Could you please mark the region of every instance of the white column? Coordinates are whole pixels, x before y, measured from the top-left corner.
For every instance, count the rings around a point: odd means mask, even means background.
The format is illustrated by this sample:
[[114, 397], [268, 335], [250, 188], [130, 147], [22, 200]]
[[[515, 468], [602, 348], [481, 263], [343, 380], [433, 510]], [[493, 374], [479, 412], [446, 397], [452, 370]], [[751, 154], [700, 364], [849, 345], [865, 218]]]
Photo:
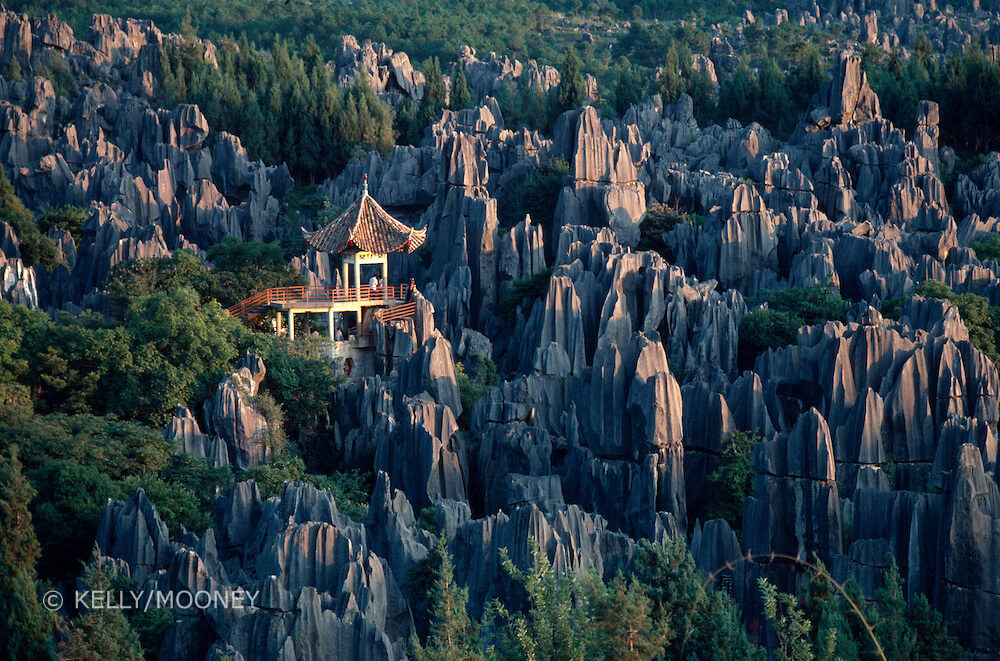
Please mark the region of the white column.
[[[389, 285], [387, 278], [387, 256], [383, 255], [382, 257], [381, 268], [382, 279], [383, 283], [383, 287], [388, 287]], [[383, 290], [383, 298], [387, 297], [386, 296], [385, 290]]]
[[345, 258], [342, 264], [343, 278], [343, 286], [345, 289], [349, 287], [349, 278], [348, 280], [349, 272], [348, 264]]
[[328, 334], [330, 340], [334, 340], [335, 336], [334, 323], [334, 312], [332, 308], [327, 310]]
[[282, 329], [282, 315], [280, 311], [276, 314], [276, 337], [280, 337]]
[[288, 335], [290, 340], [294, 340], [294, 312], [290, 309], [288, 312]]
[[355, 281], [357, 289], [356, 300], [360, 300], [361, 296], [360, 295], [361, 282], [360, 265], [359, 260], [355, 257], [354, 265]]

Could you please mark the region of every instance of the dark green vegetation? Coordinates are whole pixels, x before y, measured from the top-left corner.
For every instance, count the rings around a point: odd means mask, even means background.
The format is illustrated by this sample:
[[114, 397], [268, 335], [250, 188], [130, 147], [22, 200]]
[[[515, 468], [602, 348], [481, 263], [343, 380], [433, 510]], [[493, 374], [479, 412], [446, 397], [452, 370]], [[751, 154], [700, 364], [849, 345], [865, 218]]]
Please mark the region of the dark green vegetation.
[[563, 178], [570, 174], [570, 165], [561, 159], [553, 159], [543, 164], [529, 174], [516, 186], [501, 206], [501, 227], [509, 228], [524, 220], [526, 215], [530, 215], [533, 223], [545, 226], [552, 223], [559, 194], [563, 185]]
[[[348, 3], [269, 0], [263, 3], [214, 1], [198, 7], [155, 0], [140, 7], [124, 0], [99, 3], [82, 0], [17, 0], [11, 8], [35, 14], [56, 13], [83, 35], [93, 12], [154, 19], [162, 30], [185, 33], [186, 41], [168, 46], [163, 73], [166, 102], [189, 101], [200, 103], [214, 129], [238, 133], [252, 155], [273, 163], [285, 161], [301, 179], [309, 180], [336, 172], [348, 158], [370, 149], [384, 150], [394, 143], [415, 143], [442, 107], [464, 108], [475, 100], [458, 85], [450, 103], [446, 105], [442, 73], [451, 71], [460, 45], [472, 45], [482, 57], [491, 51], [559, 68], [565, 83], [545, 94], [525, 84], [507, 88], [498, 98], [509, 127], [520, 123], [549, 132], [559, 111], [579, 106], [585, 92], [583, 73], [595, 76], [604, 114], [620, 114], [648, 93], [660, 92], [668, 104], [685, 92], [693, 97], [695, 114], [701, 124], [735, 118], [745, 125], [756, 120], [779, 137], [787, 137], [835, 64], [830, 40], [845, 36], [837, 24], [828, 31], [787, 22], [765, 29], [762, 19], [745, 27], [741, 61], [732, 76], [722, 76], [718, 90], [696, 65], [693, 56], [709, 52], [712, 22], [734, 20], [747, 6], [731, 0], [682, 4], [657, 0], [622, 0], [586, 6], [575, 0], [515, 0], [456, 2], [429, 0], [416, 4], [363, 1]], [[909, 59], [869, 44], [864, 51], [865, 68], [887, 116], [898, 126], [913, 130], [917, 100], [930, 99], [941, 103], [941, 142], [976, 155], [1000, 147], [1000, 64], [992, 62], [977, 42], [963, 52], [939, 58], [922, 35]], [[428, 97], [418, 104], [408, 100], [393, 109], [371, 95], [364, 80], [348, 90], [337, 89], [319, 63], [334, 59], [341, 34], [387, 42], [391, 48], [405, 51], [428, 79]], [[41, 72], [64, 94], [76, 85], [59, 57]], [[219, 69], [205, 63], [194, 33], [219, 45]], [[777, 4], [761, 0], [748, 5], [756, 12], [773, 11]], [[10, 65], [6, 74], [12, 79], [24, 75]], [[593, 36], [593, 43], [580, 42], [581, 31]], [[654, 71], [663, 65], [663, 75], [652, 81]], [[720, 27], [731, 36], [732, 23]]]
[[913, 56], [905, 61], [896, 50], [886, 53], [869, 45], [864, 52], [865, 68], [872, 87], [879, 95], [884, 115], [897, 126], [911, 130], [915, 127], [917, 103], [924, 98], [940, 103], [941, 121], [941, 144], [949, 144], [957, 149], [983, 153], [1000, 147], [1000, 64], [991, 60], [975, 42], [972, 47], [944, 58], [935, 56], [929, 41], [922, 35], [915, 46]]
[[1000, 261], [1000, 234], [992, 234], [983, 240], [973, 242], [970, 246], [975, 252], [977, 258], [983, 261], [993, 260]]
[[62, 262], [57, 246], [49, 237], [43, 234], [38, 222], [31, 213], [18, 199], [10, 182], [0, 166], [0, 221], [10, 225], [18, 239], [21, 257], [26, 268], [42, 263], [50, 270]]
[[684, 212], [675, 207], [660, 203], [654, 203], [648, 209], [640, 224], [640, 237], [636, 247], [636, 251], [653, 250], [663, 255], [672, 263], [673, 259], [662, 239], [663, 234], [670, 232], [682, 223], [690, 223], [696, 227], [701, 227], [706, 219], [698, 214]]
[[[1000, 321], [1000, 307], [990, 305], [989, 300], [982, 296], [973, 293], [957, 294], [944, 284], [935, 280], [927, 280], [913, 290], [910, 295], [917, 295], [927, 298], [936, 298], [949, 301], [957, 307], [963, 322], [968, 330], [970, 342], [995, 364], [1000, 364], [1000, 351], [998, 353]], [[904, 298], [891, 298], [882, 303], [881, 312], [887, 318], [900, 319]]]
[[62, 229], [70, 233], [75, 242], [79, 243], [82, 237], [82, 227], [88, 217], [87, 211], [81, 208], [68, 205], [48, 211], [38, 219], [38, 226], [41, 233], [47, 234], [50, 228]]
[[774, 349], [794, 343], [799, 327], [823, 323], [831, 320], [844, 321], [849, 304], [831, 283], [827, 282], [805, 290], [794, 288], [762, 291], [759, 297], [748, 302], [761, 306], [745, 316], [741, 325], [738, 362], [740, 369], [752, 369], [754, 362], [759, 355], [768, 349]]
[[[532, 538], [532, 566], [526, 569], [515, 566], [503, 549], [500, 560], [506, 573], [523, 589], [523, 609], [495, 601], [488, 605], [482, 621], [468, 616], [466, 590], [457, 584], [444, 538], [440, 538], [427, 566], [429, 630], [423, 641], [414, 640], [412, 652], [418, 660], [473, 659], [717, 659], [730, 660], [767, 659], [767, 653], [749, 641], [741, 622], [739, 609], [728, 595], [713, 586], [697, 568], [682, 540], [672, 540], [661, 546], [641, 540], [633, 568], [605, 582], [593, 573], [582, 578], [556, 571]], [[916, 597], [908, 611], [898, 570], [893, 564], [873, 604], [866, 604], [856, 583], [850, 580], [843, 593], [837, 589], [825, 567], [818, 561], [810, 567], [807, 587], [800, 596], [780, 593], [763, 578], [759, 582], [766, 618], [776, 634], [775, 658], [790, 661], [879, 659], [875, 639], [888, 660], [922, 659], [940, 661], [969, 658], [922, 595]]]
[[546, 268], [530, 278], [522, 280], [516, 280], [510, 283], [503, 297], [498, 304], [498, 313], [507, 321], [512, 324], [516, 321], [518, 309], [523, 310], [526, 316], [535, 301], [547, 295], [552, 272], [552, 268]]
[[804, 593], [798, 596], [780, 592], [763, 578], [759, 580], [766, 618], [776, 633], [777, 643], [775, 658], [780, 660], [803, 661], [834, 659], [849, 661], [874, 658], [965, 661], [971, 657], [947, 631], [940, 613], [931, 608], [926, 597], [920, 593], [913, 599], [911, 606], [907, 608], [904, 585], [897, 566], [893, 563], [886, 575], [884, 587], [877, 590], [872, 604], [866, 603], [856, 582], [849, 580], [842, 592], [837, 589], [824, 565], [816, 560], [809, 573], [809, 581]]
[[478, 356], [473, 356], [468, 362], [468, 368], [461, 362], [456, 363], [456, 373], [463, 412], [458, 421], [462, 428], [468, 429], [470, 425], [472, 406], [492, 387], [499, 383], [496, 365], [491, 359]]
[[[110, 611], [82, 612], [70, 621], [56, 621], [39, 608], [39, 580], [71, 584], [92, 551], [98, 523], [109, 498], [126, 500], [142, 488], [175, 539], [184, 529], [200, 534], [211, 524], [210, 514], [217, 497], [240, 479], [258, 479], [264, 497], [275, 494], [284, 480], [301, 480], [331, 491], [341, 511], [357, 519], [363, 517], [371, 488], [371, 475], [339, 472], [314, 459], [323, 453], [308, 433], [316, 416], [325, 411], [338, 381], [320, 346], [308, 339], [293, 343], [249, 330], [222, 308], [260, 288], [299, 283], [280, 244], [227, 240], [209, 249], [210, 269], [191, 252], [177, 251], [171, 257], [122, 263], [113, 270], [108, 285], [112, 315], [53, 316], [0, 300], [0, 570], [0, 635], [13, 658], [51, 658], [55, 650], [51, 632], [57, 624], [58, 654], [64, 658], [91, 658], [95, 649], [122, 659], [142, 658], [142, 650], [155, 656], [171, 619], [162, 613], [137, 614], [130, 620], [107, 615]], [[179, 403], [197, 412], [213, 389], [246, 351], [262, 356], [268, 372], [251, 404], [267, 418], [275, 464], [236, 474], [228, 467], [214, 469], [206, 460], [178, 454], [160, 431]], [[46, 245], [37, 225], [79, 232], [86, 214], [70, 206], [53, 210], [37, 221], [22, 207], [6, 180], [0, 180], [0, 207], [26, 245]], [[93, 589], [118, 580], [96, 565], [86, 571], [85, 580]]]
[[742, 431], [732, 431], [723, 438], [722, 462], [719, 468], [709, 475], [709, 480], [714, 486], [713, 497], [706, 511], [706, 519], [723, 518], [738, 535], [741, 530], [745, 498], [752, 493], [753, 472], [750, 461], [752, 451], [755, 444], [760, 438], [759, 434], [753, 434]]
[[338, 510], [358, 522], [364, 518], [373, 482], [371, 474], [353, 471], [324, 475], [307, 473], [305, 464], [301, 458], [297, 457], [286, 461], [280, 461], [246, 470], [242, 477], [255, 480], [264, 499], [280, 494], [282, 486], [286, 481], [298, 481], [311, 484], [317, 488], [330, 491], [334, 497]]
[[369, 81], [362, 75], [346, 90], [341, 89], [325, 66], [325, 60], [314, 40], [306, 39], [301, 56], [290, 51], [288, 45], [276, 38], [269, 52], [260, 50], [244, 38], [237, 42], [227, 39], [220, 42], [217, 54], [218, 67], [204, 59], [204, 48], [189, 29], [182, 42], [167, 42], [161, 62], [164, 102], [168, 105], [184, 101], [198, 104], [206, 116], [213, 131], [226, 131], [239, 137], [253, 159], [261, 158], [268, 163], [287, 163], [294, 177], [312, 182], [335, 173], [352, 157], [362, 156], [372, 149], [386, 152], [394, 143], [392, 110], [372, 93]]
[[[124, 661], [142, 661], [144, 657], [139, 635], [122, 610], [110, 608], [98, 608], [91, 610], [83, 610], [62, 627], [61, 636], [58, 646], [59, 659], [116, 659]], [[101, 565], [96, 547], [83, 575], [84, 589], [106, 593], [121, 587], [118, 578], [112, 568]]]

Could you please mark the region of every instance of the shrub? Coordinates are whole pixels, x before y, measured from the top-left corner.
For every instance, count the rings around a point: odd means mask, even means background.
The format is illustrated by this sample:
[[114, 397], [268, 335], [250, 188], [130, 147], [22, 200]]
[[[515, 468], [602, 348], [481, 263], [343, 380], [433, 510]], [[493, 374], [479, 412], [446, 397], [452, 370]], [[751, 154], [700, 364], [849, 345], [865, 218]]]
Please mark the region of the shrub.
[[545, 296], [547, 292], [552, 273], [552, 268], [547, 268], [526, 279], [513, 281], [508, 287], [503, 297], [498, 304], [498, 312], [503, 319], [512, 325], [516, 322], [517, 310], [519, 306], [527, 310], [534, 300]]
[[497, 385], [499, 379], [495, 363], [490, 359], [477, 356], [469, 360], [470, 368], [467, 372], [462, 362], [456, 363], [456, 373], [463, 412], [459, 419], [459, 426], [468, 430], [471, 419], [471, 411], [475, 403], [479, 401], [490, 387]]
[[988, 299], [972, 293], [956, 294], [943, 283], [933, 280], [927, 280], [915, 289], [912, 293], [923, 297], [948, 300], [958, 308], [961, 317], [969, 332], [969, 341], [992, 361], [994, 365], [1000, 365], [1000, 354], [997, 349], [997, 345], [1000, 340], [997, 336], [997, 330], [1000, 325], [1000, 308], [990, 305]]
[[994, 260], [1000, 262], [1000, 234], [991, 234], [985, 240], [973, 242], [970, 247], [976, 252], [976, 257], [982, 261]]
[[[670, 232], [682, 223], [690, 223], [696, 227], [704, 226], [705, 218], [697, 214], [684, 212], [675, 207], [660, 203], [655, 203], [649, 207], [640, 224], [640, 238], [635, 250], [652, 250], [663, 253], [665, 247], [662, 238], [662, 234]], [[673, 258], [665, 255], [669, 259]]]
[[40, 263], [44, 265], [50, 270], [62, 262], [59, 252], [54, 242], [42, 233], [37, 222], [30, 211], [24, 206], [16, 195], [13, 187], [0, 166], [0, 222], [5, 222], [11, 226], [17, 237], [22, 260], [25, 266], [30, 267]]
[[530, 215], [533, 223], [545, 225], [551, 224], [564, 177], [570, 173], [570, 166], [564, 159], [553, 159], [543, 164], [529, 174], [512, 192], [502, 224], [506, 227], [512, 226], [524, 219], [525, 215]]
[[62, 229], [70, 233], [75, 242], [79, 243], [82, 237], [82, 227], [89, 215], [85, 209], [70, 205], [66, 205], [55, 209], [52, 209], [45, 213], [38, 221], [40, 231], [47, 234], [50, 228]]
[[750, 464], [751, 453], [755, 444], [759, 439], [758, 435], [742, 431], [732, 431], [723, 438], [722, 462], [719, 468], [709, 475], [709, 479], [716, 487], [714, 496], [706, 512], [706, 518], [721, 518], [726, 520], [738, 535], [742, 527], [742, 519], [745, 499], [752, 491], [753, 472]]
[[801, 326], [818, 324], [831, 320], [844, 321], [849, 304], [841, 296], [839, 291], [828, 281], [823, 284], [814, 286], [807, 290], [792, 288], [762, 291], [760, 297], [754, 301], [763, 306], [746, 315], [741, 324], [738, 363], [741, 369], [752, 369], [756, 358], [767, 349], [774, 349], [793, 343], [798, 330]]
[[290, 481], [299, 481], [311, 484], [319, 489], [330, 491], [337, 505], [338, 510], [353, 519], [360, 521], [365, 515], [373, 484], [370, 473], [364, 473], [359, 471], [335, 472], [329, 475], [319, 475], [306, 473], [305, 465], [300, 457], [289, 460], [255, 467], [243, 472], [240, 479], [253, 479], [259, 488], [262, 498], [266, 499], [278, 495], [284, 483]]

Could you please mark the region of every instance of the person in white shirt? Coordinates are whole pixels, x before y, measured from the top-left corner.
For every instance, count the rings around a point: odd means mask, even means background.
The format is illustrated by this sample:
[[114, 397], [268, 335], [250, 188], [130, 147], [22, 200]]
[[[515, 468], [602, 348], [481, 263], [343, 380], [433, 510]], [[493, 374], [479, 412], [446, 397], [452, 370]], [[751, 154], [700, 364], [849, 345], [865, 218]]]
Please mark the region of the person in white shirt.
[[370, 288], [369, 297], [374, 298], [376, 294], [376, 291], [378, 287], [378, 280], [377, 276], [373, 275], [369, 281], [369, 290]]

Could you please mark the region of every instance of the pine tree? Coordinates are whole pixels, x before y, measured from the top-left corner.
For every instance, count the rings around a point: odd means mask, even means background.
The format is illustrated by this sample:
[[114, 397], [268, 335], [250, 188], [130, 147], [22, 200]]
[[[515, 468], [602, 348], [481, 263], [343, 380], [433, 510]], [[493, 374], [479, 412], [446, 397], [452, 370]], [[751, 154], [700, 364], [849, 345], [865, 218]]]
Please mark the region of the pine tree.
[[675, 103], [681, 94], [686, 92], [686, 88], [684, 80], [681, 76], [678, 52], [675, 46], [672, 44], [667, 53], [658, 81], [658, 87], [662, 101], [665, 105]]
[[814, 631], [814, 649], [817, 659], [823, 661], [835, 659], [846, 661], [857, 661], [859, 657], [859, 650], [847, 615], [852, 607], [836, 588], [829, 574], [821, 560], [814, 558], [815, 568], [809, 574], [809, 583], [802, 601], [802, 607], [807, 619], [813, 623]]
[[893, 561], [885, 575], [885, 586], [876, 591], [876, 612], [872, 624], [877, 638], [888, 661], [908, 661], [912, 656], [916, 642], [916, 632], [909, 626], [906, 616], [906, 600], [903, 591], [903, 582], [897, 565]]
[[699, 658], [731, 661], [767, 658], [749, 640], [741, 622], [739, 609], [730, 597], [707, 585], [682, 539], [672, 539], [661, 545], [642, 540], [638, 546], [634, 574], [652, 601], [655, 619], [665, 621], [674, 635], [664, 656], [668, 659]]
[[610, 659], [636, 661], [657, 658], [662, 655], [671, 637], [668, 622], [653, 616], [653, 605], [634, 576], [628, 581], [620, 573], [608, 586], [601, 585], [598, 577], [591, 578], [596, 594], [592, 598], [594, 605], [591, 621], [598, 633], [598, 646], [605, 658]]
[[910, 627], [916, 632], [915, 651], [917, 657], [923, 661], [965, 661], [970, 658], [968, 652], [962, 649], [955, 638], [949, 634], [941, 613], [932, 608], [926, 596], [919, 593], [913, 600], [909, 616]]
[[424, 93], [420, 105], [420, 111], [419, 116], [423, 128], [437, 121], [441, 111], [446, 105], [447, 92], [443, 77], [437, 57], [431, 57], [425, 67], [424, 73], [425, 77]]
[[11, 447], [6, 454], [0, 456], [0, 641], [0, 659], [46, 659], [51, 657], [50, 642], [53, 617], [43, 609], [38, 593], [35, 567], [40, 555], [40, 547], [33, 528], [29, 505], [35, 492], [23, 474], [16, 447]]
[[[86, 610], [76, 616], [62, 632], [63, 638], [59, 644], [59, 656], [61, 660], [106, 659], [120, 661], [145, 661], [138, 635], [133, 629], [121, 610], [114, 608], [96, 608]], [[112, 591], [114, 574], [102, 564], [99, 552], [95, 544], [91, 560], [84, 572], [83, 581], [90, 591]]]
[[565, 111], [578, 108], [584, 103], [587, 93], [585, 81], [581, 72], [581, 63], [572, 45], [568, 47], [562, 70], [561, 82], [558, 88], [558, 103], [560, 111]]
[[437, 577], [430, 591], [430, 630], [425, 647], [420, 644], [419, 639], [414, 638], [413, 650], [414, 658], [418, 661], [471, 661], [484, 658], [479, 644], [477, 627], [469, 617], [466, 609], [467, 601], [467, 589], [458, 587], [454, 580], [452, 563], [447, 548], [446, 539], [442, 534], [437, 540], [434, 550], [439, 563]]
[[473, 104], [471, 94], [468, 88], [467, 80], [464, 72], [464, 68], [460, 60], [456, 67], [456, 73], [452, 81], [452, 88], [450, 102], [451, 109], [456, 110], [471, 108]]
[[638, 103], [642, 98], [643, 91], [641, 78], [629, 63], [625, 62], [618, 76], [615, 88], [615, 108], [620, 115], [623, 115], [631, 105]]
[[529, 570], [519, 570], [510, 559], [505, 549], [501, 549], [501, 562], [506, 572], [525, 589], [528, 599], [527, 613], [509, 613], [503, 608], [498, 609], [497, 615], [507, 622], [506, 652], [508, 656], [531, 659], [574, 660], [589, 658], [593, 634], [586, 620], [588, 606], [572, 575], [556, 573], [536, 540], [529, 538], [533, 565]]
[[773, 628], [778, 640], [778, 647], [774, 657], [779, 661], [812, 661], [814, 657], [809, 637], [812, 626], [799, 607], [797, 598], [791, 594], [778, 592], [777, 588], [762, 577], [758, 582], [764, 606], [765, 616]]

